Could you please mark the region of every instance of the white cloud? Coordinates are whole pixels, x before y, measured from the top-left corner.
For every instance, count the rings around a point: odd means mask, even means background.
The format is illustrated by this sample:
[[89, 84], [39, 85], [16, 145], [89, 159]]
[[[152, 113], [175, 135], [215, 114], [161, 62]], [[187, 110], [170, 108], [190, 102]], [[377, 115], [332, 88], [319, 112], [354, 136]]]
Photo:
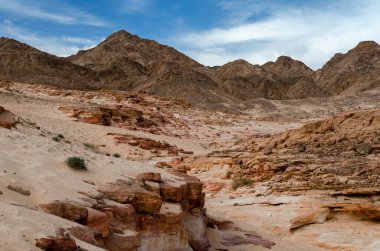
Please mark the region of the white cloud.
[[87, 49], [91, 48], [97, 45], [101, 40], [93, 40], [85, 38], [77, 37], [67, 37], [45, 36], [38, 35], [28, 30], [21, 27], [15, 25], [6, 20], [0, 23], [0, 33], [5, 36], [15, 39], [21, 42], [26, 43], [38, 49], [49, 53], [54, 55], [61, 56], [68, 56], [76, 53], [80, 50]]
[[121, 7], [120, 10], [127, 13], [131, 13], [142, 12], [146, 11], [148, 6], [151, 4], [152, 0], [125, 0], [121, 1], [118, 1], [119, 6], [121, 3]]
[[45, 1], [44, 7], [35, 3], [38, 1], [34, 1], [31, 5], [30, 1], [20, 0], [0, 0], [0, 9], [7, 12], [11, 12], [21, 16], [40, 19], [52, 21], [57, 23], [73, 25], [74, 24], [82, 24], [94, 26], [104, 26], [107, 24], [105, 22], [90, 14], [78, 9], [65, 5], [61, 1], [60, 5], [52, 6], [53, 8], [48, 9], [49, 5]]
[[[340, 0], [327, 8], [298, 8], [287, 6], [271, 9], [271, 15], [259, 21], [246, 22], [248, 14], [245, 14], [245, 19], [239, 16], [238, 20], [245, 20], [245, 21], [227, 28], [223, 27], [199, 32], [195, 31], [177, 35], [172, 41], [176, 43], [197, 60], [207, 65], [220, 65], [235, 59], [242, 58], [252, 63], [263, 63], [274, 60], [281, 55], [288, 55], [305, 63], [315, 69], [320, 67], [337, 52], [345, 52], [353, 47], [359, 42], [365, 40], [371, 40], [380, 41], [380, 34], [377, 30], [380, 25], [380, 16], [377, 12], [380, 8], [380, 2], [367, 0], [358, 1]], [[232, 8], [233, 3], [226, 7]], [[212, 50], [219, 47], [219, 51]], [[250, 1], [256, 4], [258, 1]], [[236, 1], [237, 6], [240, 1]]]

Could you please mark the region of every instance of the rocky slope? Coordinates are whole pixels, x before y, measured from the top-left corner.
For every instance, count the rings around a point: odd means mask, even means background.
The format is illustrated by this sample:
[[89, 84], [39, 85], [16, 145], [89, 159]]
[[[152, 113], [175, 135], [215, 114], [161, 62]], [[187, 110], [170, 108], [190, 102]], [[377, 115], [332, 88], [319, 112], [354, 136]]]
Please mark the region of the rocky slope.
[[366, 41], [360, 43], [354, 48], [345, 54], [338, 53], [323, 66], [323, 68], [316, 72], [315, 80], [318, 84], [320, 86], [331, 94], [340, 94], [357, 93], [361, 91], [373, 89], [380, 86], [380, 45], [372, 41]]
[[24, 44], [12, 39], [1, 37], [0, 40], [0, 78], [3, 80], [11, 80], [23, 82], [37, 82], [37, 83], [54, 85], [66, 88], [87, 89], [92, 89], [98, 81], [98, 74], [90, 69], [73, 64], [64, 58], [60, 58], [38, 50], [28, 45]]

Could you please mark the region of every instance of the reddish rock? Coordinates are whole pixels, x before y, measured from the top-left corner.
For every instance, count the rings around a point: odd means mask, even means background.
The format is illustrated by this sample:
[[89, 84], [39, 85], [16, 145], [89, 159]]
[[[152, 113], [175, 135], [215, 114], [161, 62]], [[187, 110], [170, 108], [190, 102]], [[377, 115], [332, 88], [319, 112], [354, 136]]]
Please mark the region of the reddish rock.
[[8, 189], [21, 194], [26, 196], [30, 196], [31, 194], [31, 192], [30, 191], [18, 186], [8, 185], [7, 187]]
[[47, 204], [43, 204], [39, 205], [44, 209], [45, 212], [73, 221], [83, 224], [87, 221], [88, 212], [87, 208], [79, 204], [79, 203], [67, 201], [54, 201]]
[[39, 248], [43, 250], [52, 251], [75, 251], [79, 250], [79, 248], [76, 244], [76, 242], [72, 239], [68, 233], [64, 233], [64, 229], [60, 230], [57, 236], [56, 237], [42, 238], [36, 240], [36, 244], [35, 245]]
[[152, 214], [158, 213], [162, 204], [162, 199], [157, 193], [151, 192], [143, 188], [136, 183], [132, 181], [119, 181], [115, 184], [108, 184], [100, 188], [100, 192], [104, 194], [105, 197], [123, 204], [132, 204], [135, 208], [137, 212], [151, 213]]
[[86, 225], [90, 228], [94, 230], [99, 231], [102, 235], [103, 237], [107, 237], [109, 234], [108, 218], [106, 214], [102, 212], [95, 210], [91, 208], [87, 208], [88, 213], [87, 218]]
[[68, 229], [68, 230], [72, 236], [84, 242], [97, 246], [102, 247], [104, 246], [104, 242], [103, 237], [98, 231], [95, 231], [86, 227], [72, 227]]
[[141, 173], [137, 175], [135, 179], [144, 183], [146, 182], [144, 181], [160, 182], [161, 180], [161, 174], [159, 173], [147, 172], [145, 173]]
[[136, 229], [136, 211], [134, 207], [132, 205], [128, 204], [123, 205], [121, 204], [115, 205], [117, 204], [112, 204], [114, 205], [108, 205], [102, 209], [107, 215], [109, 219], [109, 226], [111, 230], [112, 231], [116, 231], [118, 232], [127, 229], [133, 230]]

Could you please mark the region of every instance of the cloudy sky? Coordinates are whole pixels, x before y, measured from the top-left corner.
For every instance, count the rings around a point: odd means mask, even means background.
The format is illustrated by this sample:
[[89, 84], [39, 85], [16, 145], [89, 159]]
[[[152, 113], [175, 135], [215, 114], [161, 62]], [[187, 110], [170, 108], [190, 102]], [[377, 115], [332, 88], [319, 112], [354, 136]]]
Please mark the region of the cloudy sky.
[[0, 36], [11, 37], [53, 54], [61, 56], [71, 55], [78, 50], [93, 47], [113, 32], [124, 29], [141, 37], [151, 39], [172, 46], [206, 65], [220, 65], [233, 60], [241, 58], [255, 64], [262, 64], [268, 61], [274, 61], [279, 55], [287, 55], [304, 62], [313, 69], [318, 69], [337, 52], [345, 52], [364, 40], [374, 40], [380, 43], [380, 1], [376, 0], [232, 0], [183, 0], [179, 1], [147, 0], [48, 0], [0, 0]]

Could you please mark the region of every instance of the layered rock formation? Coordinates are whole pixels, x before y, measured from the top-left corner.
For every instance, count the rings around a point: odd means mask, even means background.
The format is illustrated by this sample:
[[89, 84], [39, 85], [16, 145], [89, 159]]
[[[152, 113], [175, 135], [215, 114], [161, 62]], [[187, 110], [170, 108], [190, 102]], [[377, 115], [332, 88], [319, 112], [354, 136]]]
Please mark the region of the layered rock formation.
[[[83, 227], [75, 227], [68, 229], [71, 235], [82, 241], [111, 251], [130, 250], [207, 250], [210, 245], [206, 233], [207, 220], [203, 208], [205, 201], [205, 195], [202, 191], [202, 184], [198, 179], [180, 173], [175, 180], [169, 179], [161, 179], [160, 173], [141, 173], [136, 176], [136, 180], [119, 180], [114, 183], [101, 186], [98, 194], [87, 194], [91, 198], [90, 203], [69, 201], [54, 201], [39, 206], [46, 212], [83, 225]], [[54, 239], [40, 239], [36, 245], [42, 248], [48, 246], [67, 245], [76, 246], [69, 237], [61, 234]], [[64, 240], [65, 244], [60, 244]]]

